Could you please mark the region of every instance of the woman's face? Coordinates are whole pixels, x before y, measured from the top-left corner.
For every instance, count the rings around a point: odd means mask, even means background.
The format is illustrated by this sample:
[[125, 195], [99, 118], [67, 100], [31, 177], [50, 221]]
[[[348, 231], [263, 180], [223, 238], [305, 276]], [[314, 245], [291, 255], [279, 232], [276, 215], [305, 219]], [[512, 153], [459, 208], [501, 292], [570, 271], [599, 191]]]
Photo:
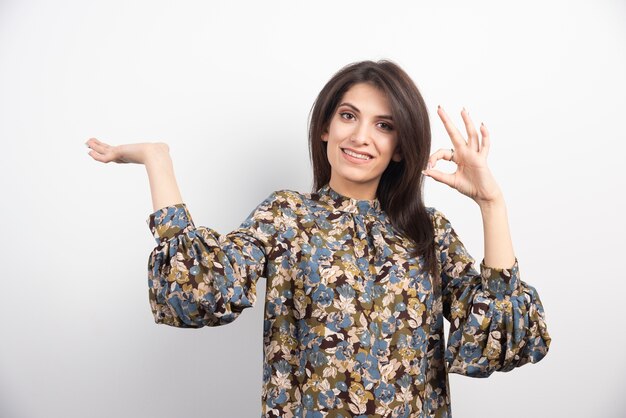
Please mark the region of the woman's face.
[[322, 140], [327, 142], [327, 155], [331, 168], [330, 188], [343, 195], [359, 199], [371, 200], [375, 198], [379, 181], [390, 160], [401, 161], [401, 156], [397, 145], [398, 139], [391, 115], [391, 108], [385, 93], [369, 83], [360, 83], [354, 85], [345, 93], [332, 117], [327, 131], [322, 136]]

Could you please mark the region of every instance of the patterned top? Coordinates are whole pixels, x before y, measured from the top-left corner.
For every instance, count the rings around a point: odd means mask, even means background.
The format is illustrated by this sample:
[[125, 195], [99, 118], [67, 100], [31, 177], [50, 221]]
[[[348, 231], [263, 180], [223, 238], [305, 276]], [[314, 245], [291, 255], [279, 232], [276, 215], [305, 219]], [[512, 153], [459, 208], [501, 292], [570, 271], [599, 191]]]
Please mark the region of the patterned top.
[[[207, 227], [196, 227], [184, 202], [165, 207], [149, 215], [147, 223], [158, 244], [148, 257], [149, 301], [156, 322], [178, 327], [218, 326], [234, 321], [244, 309], [255, 305], [257, 280], [263, 276], [267, 280], [264, 311], [264, 360], [262, 396], [262, 417], [340, 418], [355, 417], [451, 417], [447, 371], [479, 378], [541, 360], [546, 354], [551, 340], [547, 331], [542, 304], [535, 289], [520, 279], [517, 258], [510, 269], [491, 268], [480, 262], [480, 274], [474, 267], [474, 261], [443, 214], [432, 207], [426, 207], [435, 227], [435, 245], [442, 280], [436, 281], [425, 270], [423, 257], [410, 258], [411, 241], [399, 235], [378, 200], [359, 200], [338, 194], [328, 184], [312, 194], [280, 189], [264, 200], [235, 231], [222, 235]], [[444, 342], [444, 317], [451, 323], [448, 341]]]

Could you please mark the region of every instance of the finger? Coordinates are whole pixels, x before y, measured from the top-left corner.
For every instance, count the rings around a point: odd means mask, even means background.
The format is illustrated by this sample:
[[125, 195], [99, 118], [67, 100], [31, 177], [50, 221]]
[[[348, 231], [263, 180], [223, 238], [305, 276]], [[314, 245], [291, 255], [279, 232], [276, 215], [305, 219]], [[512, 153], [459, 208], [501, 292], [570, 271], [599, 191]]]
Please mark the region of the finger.
[[98, 145], [102, 146], [109, 147], [109, 145], [101, 141], [96, 138], [90, 138], [85, 144], [88, 146]]
[[479, 151], [480, 147], [478, 133], [470, 117], [469, 116], [469, 112], [464, 107], [461, 113], [468, 135], [468, 144], [471, 149], [475, 151]]
[[90, 138], [90, 140], [88, 140], [86, 144], [92, 149], [102, 154], [104, 154], [111, 146], [98, 140], [95, 138]]
[[428, 162], [427, 169], [431, 169], [435, 167], [437, 161], [441, 159], [443, 159], [447, 161], [452, 161], [452, 158], [453, 154], [451, 150], [452, 149], [440, 149], [434, 153], [429, 157]]
[[480, 129], [481, 131], [482, 139], [482, 143], [481, 147], [480, 152], [485, 154], [485, 156], [487, 155], [489, 150], [490, 144], [490, 138], [489, 133], [484, 123], [481, 123]]
[[110, 160], [103, 155], [94, 150], [92, 150], [87, 153], [91, 156], [91, 157], [97, 161], [105, 163], [108, 163]]
[[95, 138], [91, 137], [93, 138], [90, 138], [84, 143], [88, 146], [90, 146], [95, 143], [100, 143], [100, 141]]
[[438, 108], [438, 114], [440, 117], [448, 134], [450, 137], [455, 148], [459, 148], [463, 146], [467, 145], [467, 143], [457, 128], [456, 128], [447, 114], [440, 105]]
[[446, 173], [436, 170], [431, 170], [433, 169], [429, 170], [422, 171], [423, 174], [432, 178], [435, 180], [445, 184], [451, 187], [453, 187], [454, 181], [454, 174]]

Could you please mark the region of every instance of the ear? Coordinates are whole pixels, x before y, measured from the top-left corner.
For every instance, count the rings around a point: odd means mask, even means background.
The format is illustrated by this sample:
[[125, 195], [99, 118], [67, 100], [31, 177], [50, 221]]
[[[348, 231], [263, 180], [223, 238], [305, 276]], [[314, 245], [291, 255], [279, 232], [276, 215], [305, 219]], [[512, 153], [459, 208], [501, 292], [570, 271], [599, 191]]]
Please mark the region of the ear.
[[321, 136], [321, 138], [323, 142], [327, 142], [328, 140], [328, 132], [326, 131], [324, 131]]

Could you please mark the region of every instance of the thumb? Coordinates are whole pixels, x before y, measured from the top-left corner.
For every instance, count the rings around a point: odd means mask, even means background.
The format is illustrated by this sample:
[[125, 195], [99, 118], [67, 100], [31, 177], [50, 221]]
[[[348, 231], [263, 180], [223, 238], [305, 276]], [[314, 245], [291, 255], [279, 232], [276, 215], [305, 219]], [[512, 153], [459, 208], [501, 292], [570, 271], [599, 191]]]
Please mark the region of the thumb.
[[421, 170], [423, 174], [432, 178], [437, 181], [445, 184], [451, 187], [454, 183], [454, 175], [449, 173], [445, 173], [438, 170], [430, 169], [425, 170]]

